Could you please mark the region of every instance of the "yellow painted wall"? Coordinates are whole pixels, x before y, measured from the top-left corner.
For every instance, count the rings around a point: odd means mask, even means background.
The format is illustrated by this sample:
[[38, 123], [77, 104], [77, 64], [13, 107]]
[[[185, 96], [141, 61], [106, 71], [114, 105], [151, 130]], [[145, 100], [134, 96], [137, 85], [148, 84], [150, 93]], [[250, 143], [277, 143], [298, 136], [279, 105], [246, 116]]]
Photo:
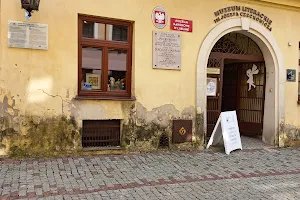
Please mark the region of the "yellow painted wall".
[[[263, 7], [254, 3], [248, 4], [236, 1], [222, 0], [209, 1], [205, 0], [190, 0], [186, 1], [176, 0], [118, 0], [113, 2], [102, 0], [74, 0], [64, 0], [41, 1], [40, 11], [34, 13], [31, 22], [45, 23], [49, 25], [49, 47], [48, 51], [8, 48], [7, 44], [8, 20], [26, 21], [19, 0], [3, 0], [1, 4], [1, 10], [0, 49], [1, 53], [0, 62], [0, 95], [2, 100], [3, 96], [8, 94], [16, 100], [16, 107], [22, 114], [51, 116], [59, 115], [63, 112], [69, 114], [70, 105], [77, 92], [77, 13], [131, 20], [135, 21], [134, 28], [133, 77], [133, 94], [141, 104], [149, 110], [167, 104], [172, 104], [180, 111], [189, 106], [195, 106], [196, 98], [196, 62], [201, 43], [206, 35], [214, 26], [214, 12], [223, 7], [234, 5], [245, 5], [262, 11], [272, 19], [273, 34], [283, 52], [286, 68], [298, 69], [298, 41], [300, 41], [300, 29], [299, 25], [300, 15], [300, 8], [298, 12], [270, 7]], [[193, 33], [182, 33], [182, 71], [158, 70], [152, 70], [152, 30], [157, 30], [153, 25], [151, 19], [151, 11], [158, 5], [163, 7], [167, 10], [169, 17], [175, 17], [193, 20]], [[125, 118], [122, 108], [122, 102], [116, 101], [80, 101], [75, 104], [84, 114], [85, 118]], [[285, 109], [286, 117], [286, 123], [300, 126], [300, 106], [296, 104], [298, 87], [297, 83], [286, 83]], [[170, 31], [168, 24], [162, 31]], [[289, 41], [293, 43], [292, 47], [287, 46]], [[98, 112], [93, 111], [98, 108]]]
[[255, 2], [269, 3], [274, 4], [286, 6], [295, 7], [300, 7], [300, 2], [297, 0], [252, 0]]

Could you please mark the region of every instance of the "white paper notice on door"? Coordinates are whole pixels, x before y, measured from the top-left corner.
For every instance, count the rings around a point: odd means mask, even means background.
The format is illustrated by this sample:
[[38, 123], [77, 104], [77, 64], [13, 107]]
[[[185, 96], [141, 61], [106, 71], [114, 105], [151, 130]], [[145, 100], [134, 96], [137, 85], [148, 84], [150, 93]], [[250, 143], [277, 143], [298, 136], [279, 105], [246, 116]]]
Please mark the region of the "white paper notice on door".
[[236, 111], [226, 111], [228, 112], [223, 112], [221, 113], [215, 126], [207, 146], [208, 149], [211, 145], [215, 145], [221, 142], [222, 138], [223, 138], [224, 145], [226, 154], [228, 155], [234, 150], [241, 149], [242, 151], [242, 147], [240, 135], [237, 118]]

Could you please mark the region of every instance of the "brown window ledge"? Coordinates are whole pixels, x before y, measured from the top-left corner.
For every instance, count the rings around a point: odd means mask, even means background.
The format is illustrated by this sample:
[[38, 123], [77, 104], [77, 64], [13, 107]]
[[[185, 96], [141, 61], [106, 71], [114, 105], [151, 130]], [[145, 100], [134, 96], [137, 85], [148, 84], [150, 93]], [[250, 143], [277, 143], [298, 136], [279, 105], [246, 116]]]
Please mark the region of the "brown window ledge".
[[300, 96], [298, 96], [298, 103], [300, 106]]
[[109, 96], [76, 96], [75, 99], [78, 100], [110, 100], [125, 101], [134, 101], [137, 99], [133, 96], [129, 97], [125, 97]]

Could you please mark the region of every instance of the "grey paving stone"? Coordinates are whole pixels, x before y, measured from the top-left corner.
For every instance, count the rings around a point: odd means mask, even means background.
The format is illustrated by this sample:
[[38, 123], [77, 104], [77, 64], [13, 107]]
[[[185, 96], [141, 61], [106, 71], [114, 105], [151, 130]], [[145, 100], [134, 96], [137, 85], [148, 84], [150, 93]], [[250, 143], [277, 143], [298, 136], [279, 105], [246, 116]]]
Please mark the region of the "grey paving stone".
[[[215, 148], [197, 152], [162, 152], [121, 155], [97, 156], [36, 160], [32, 161], [28, 160], [12, 163], [0, 161], [0, 199], [6, 195], [20, 195], [24, 200], [34, 193], [38, 195], [54, 192], [51, 196], [43, 199], [190, 199], [270, 199], [274, 200], [281, 199], [300, 199], [300, 148], [273, 149], [257, 140], [242, 137], [243, 151], [236, 151], [227, 156], [222, 149]], [[248, 177], [228, 178], [233, 174], [240, 173], [247, 175], [262, 173], [267, 174], [260, 177]], [[276, 171], [282, 173], [281, 175], [269, 174]], [[217, 177], [216, 180], [202, 180], [206, 178], [212, 178]]]

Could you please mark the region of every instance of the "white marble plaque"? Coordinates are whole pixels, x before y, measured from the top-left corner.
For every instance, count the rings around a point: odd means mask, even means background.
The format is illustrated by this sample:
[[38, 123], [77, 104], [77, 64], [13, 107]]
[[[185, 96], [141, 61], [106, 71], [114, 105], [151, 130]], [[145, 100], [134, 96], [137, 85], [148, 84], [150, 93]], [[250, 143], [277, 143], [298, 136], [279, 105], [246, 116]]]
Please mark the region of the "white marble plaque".
[[46, 24], [32, 23], [17, 21], [9, 21], [8, 24], [8, 47], [23, 48], [36, 49], [47, 50], [48, 48], [48, 25]]
[[153, 31], [153, 68], [162, 69], [167, 69], [180, 70], [181, 68], [181, 36], [179, 33], [163, 32]]

